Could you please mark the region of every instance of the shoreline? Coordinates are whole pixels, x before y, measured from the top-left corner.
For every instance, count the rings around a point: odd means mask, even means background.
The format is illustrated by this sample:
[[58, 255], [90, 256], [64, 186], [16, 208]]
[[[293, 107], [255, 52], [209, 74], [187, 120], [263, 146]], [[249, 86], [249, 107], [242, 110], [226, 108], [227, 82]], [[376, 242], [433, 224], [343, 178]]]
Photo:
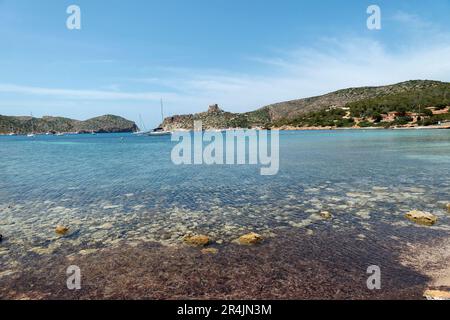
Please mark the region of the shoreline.
[[445, 125], [435, 126], [420, 126], [398, 127], [387, 128], [381, 127], [345, 127], [341, 128], [335, 127], [289, 127], [271, 128], [271, 130], [288, 131], [327, 131], [327, 130], [331, 131], [350, 130], [446, 130], [450, 129], [450, 123]]
[[[443, 125], [421, 126], [390, 127], [392, 128], [376, 127], [308, 127], [293, 127], [291, 126], [275, 127], [269, 129], [253, 128], [249, 129], [243, 128], [224, 129], [214, 128], [209, 128], [204, 131], [218, 131], [241, 130], [265, 130], [269, 131], [273, 130], [284, 131], [331, 131], [354, 130], [450, 130], [450, 123]], [[86, 135], [106, 134], [129, 133], [134, 133], [131, 131], [125, 131], [123, 132], [81, 132], [83, 133], [75, 132], [61, 132], [59, 136]], [[31, 133], [23, 133], [11, 135], [10, 133], [0, 133], [0, 136], [4, 136], [23, 137]], [[194, 131], [191, 129], [176, 128], [178, 129], [168, 130], [172, 132], [183, 131]], [[41, 136], [58, 136], [58, 134], [36, 133], [34, 135]]]
[[[46, 133], [48, 132], [40, 133], [33, 133], [37, 136], [65, 136], [88, 135], [109, 134], [134, 133], [134, 131], [126, 131], [114, 132], [116, 131], [109, 132], [95, 131], [93, 132], [59, 132], [56, 134], [50, 133], [52, 134]], [[24, 137], [25, 137], [29, 134], [31, 134], [31, 132], [27, 132], [29, 133], [21, 133], [19, 134], [15, 133], [12, 135], [9, 133], [0, 133], [0, 136]]]

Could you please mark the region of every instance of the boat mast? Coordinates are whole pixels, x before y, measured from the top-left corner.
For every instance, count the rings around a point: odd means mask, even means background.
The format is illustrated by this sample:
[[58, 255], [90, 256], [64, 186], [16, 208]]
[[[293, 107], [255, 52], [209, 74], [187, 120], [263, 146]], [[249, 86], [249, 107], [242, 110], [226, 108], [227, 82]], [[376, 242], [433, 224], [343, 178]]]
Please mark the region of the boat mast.
[[161, 125], [164, 121], [164, 117], [163, 106], [163, 101], [162, 97], [160, 101], [161, 105], [161, 116], [162, 120]]
[[146, 127], [141, 114], [139, 114], [140, 126], [141, 124], [142, 129], [139, 131], [147, 131]]
[[34, 131], [34, 126], [33, 119], [33, 115], [31, 112], [31, 132], [33, 135]]

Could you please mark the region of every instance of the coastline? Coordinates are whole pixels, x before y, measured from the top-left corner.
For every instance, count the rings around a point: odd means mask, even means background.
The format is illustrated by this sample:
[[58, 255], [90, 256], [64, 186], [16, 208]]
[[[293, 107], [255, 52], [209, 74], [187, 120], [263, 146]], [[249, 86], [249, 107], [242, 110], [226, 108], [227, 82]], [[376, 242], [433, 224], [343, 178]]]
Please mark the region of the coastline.
[[345, 127], [341, 128], [335, 127], [294, 127], [288, 126], [271, 128], [271, 130], [288, 131], [311, 131], [315, 130], [317, 131], [324, 130], [328, 130], [332, 131], [337, 130], [443, 130], [450, 129], [450, 123], [444, 125], [422, 126], [416, 126], [394, 127], [390, 128], [378, 127]]
[[[85, 135], [108, 134], [132, 133], [134, 133], [134, 131], [95, 131], [91, 132], [85, 131], [87, 132], [58, 132], [57, 134], [44, 132], [35, 132], [34, 134], [37, 136], [66, 136]], [[29, 133], [24, 133], [16, 134], [11, 135], [10, 133], [0, 133], [0, 136], [27, 137], [26, 136], [32, 132], [27, 132]]]
[[[422, 126], [416, 126], [394, 127], [390, 128], [378, 127], [314, 127], [293, 127], [289, 126], [285, 127], [274, 127], [266, 130], [291, 131], [340, 131], [353, 130], [357, 131], [378, 130], [450, 130], [450, 124], [446, 124], [444, 125]], [[77, 132], [62, 132], [59, 134], [63, 136], [78, 135], [87, 135], [104, 134], [127, 133], [133, 133], [133, 131], [124, 131], [122, 132]], [[216, 128], [210, 128], [205, 131], [217, 131], [240, 130], [248, 130], [245, 128], [222, 129]], [[26, 137], [27, 134], [16, 134], [12, 135], [8, 133], [0, 133], [0, 136]], [[59, 136], [55, 134], [39, 133], [35, 133], [36, 136]], [[171, 132], [184, 131], [194, 131], [187, 129], [176, 129]], [[251, 128], [254, 130], [265, 130], [267, 129], [255, 128]]]

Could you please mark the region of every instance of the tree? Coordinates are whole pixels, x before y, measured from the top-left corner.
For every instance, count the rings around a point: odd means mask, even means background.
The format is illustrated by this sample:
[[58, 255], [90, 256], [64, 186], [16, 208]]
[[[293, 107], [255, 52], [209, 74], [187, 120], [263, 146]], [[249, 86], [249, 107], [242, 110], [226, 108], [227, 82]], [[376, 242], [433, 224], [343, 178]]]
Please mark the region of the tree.
[[378, 112], [376, 112], [372, 115], [372, 119], [373, 119], [375, 123], [378, 123], [382, 121], [383, 119], [382, 115]]
[[433, 112], [429, 109], [424, 109], [422, 113], [422, 115], [429, 117], [433, 116]]

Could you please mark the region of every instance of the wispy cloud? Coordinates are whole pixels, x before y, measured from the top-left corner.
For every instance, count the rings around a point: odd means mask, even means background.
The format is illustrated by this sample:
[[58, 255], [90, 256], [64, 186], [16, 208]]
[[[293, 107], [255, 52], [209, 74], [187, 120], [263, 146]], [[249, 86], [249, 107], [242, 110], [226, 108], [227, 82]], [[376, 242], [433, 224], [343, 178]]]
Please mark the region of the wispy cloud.
[[435, 25], [434, 24], [430, 22], [425, 20], [421, 17], [419, 15], [402, 11], [397, 11], [391, 18], [391, 20], [398, 22], [402, 24], [406, 25], [411, 28], [423, 28], [432, 27]]
[[[248, 111], [275, 102], [312, 96], [347, 87], [391, 84], [412, 79], [429, 79], [450, 81], [450, 34], [436, 32], [430, 23], [413, 14], [398, 12], [391, 18], [401, 24], [410, 24], [428, 31], [421, 42], [414, 38], [402, 42], [394, 47], [388, 47], [382, 42], [373, 38], [342, 37], [321, 39], [313, 46], [292, 48], [278, 51], [271, 56], [258, 56], [249, 58], [248, 62], [254, 67], [252, 72], [231, 72], [224, 70], [181, 68], [164, 68], [164, 72], [157, 72], [148, 76], [113, 79], [114, 84], [101, 87], [101, 90], [27, 86], [22, 84], [0, 83], [0, 93], [6, 93], [39, 97], [61, 101], [83, 101], [87, 103], [99, 101], [127, 101], [131, 103], [138, 102], [158, 101], [162, 96], [171, 107], [171, 113], [188, 113], [203, 110], [208, 103], [218, 103], [231, 111]], [[139, 86], [141, 91], [130, 90]]]
[[432, 79], [450, 81], [450, 60], [446, 58], [450, 55], [450, 43], [437, 41], [431, 45], [418, 46], [414, 44], [404, 46], [398, 50], [391, 50], [378, 41], [358, 38], [344, 39], [326, 39], [316, 48], [300, 48], [287, 51], [276, 57], [257, 57], [252, 59], [263, 65], [265, 72], [253, 74], [217, 72], [194, 70], [175, 72], [168, 78], [164, 79], [166, 84], [175, 88], [185, 96], [220, 103], [233, 110], [248, 110], [274, 102], [311, 96], [347, 87], [390, 84], [411, 79]]
[[[108, 87], [108, 90], [83, 90], [27, 86], [12, 84], [0, 84], [0, 92], [72, 100], [88, 100], [158, 101], [162, 97], [169, 103], [186, 112], [198, 111], [205, 108], [206, 104], [216, 102], [233, 111], [250, 110], [270, 103], [321, 94], [346, 87], [389, 84], [412, 79], [432, 79], [450, 81], [450, 42], [436, 42], [433, 46], [419, 47], [404, 46], [402, 50], [394, 52], [387, 49], [379, 41], [355, 38], [345, 40], [327, 39], [317, 48], [300, 48], [284, 52], [277, 57], [257, 57], [253, 60], [261, 64], [266, 71], [258, 74], [234, 73], [219, 71], [192, 69], [174, 69], [163, 77], [159, 78], [126, 79], [125, 88], [141, 80], [141, 85], [148, 86], [149, 90], [138, 92], [119, 90], [123, 87], [118, 84]], [[155, 84], [169, 88], [167, 91], [152, 91], [151, 87]]]
[[86, 64], [109, 64], [118, 63], [118, 61], [113, 59], [96, 59], [94, 60], [87, 60], [81, 61], [81, 63]]
[[53, 97], [71, 99], [98, 100], [128, 100], [151, 101], [158, 101], [163, 94], [171, 98], [178, 98], [179, 95], [165, 92], [125, 92], [106, 90], [85, 90], [67, 89], [51, 88], [27, 86], [8, 84], [0, 84], [0, 92], [5, 93], [11, 93], [28, 95], [32, 95]]

